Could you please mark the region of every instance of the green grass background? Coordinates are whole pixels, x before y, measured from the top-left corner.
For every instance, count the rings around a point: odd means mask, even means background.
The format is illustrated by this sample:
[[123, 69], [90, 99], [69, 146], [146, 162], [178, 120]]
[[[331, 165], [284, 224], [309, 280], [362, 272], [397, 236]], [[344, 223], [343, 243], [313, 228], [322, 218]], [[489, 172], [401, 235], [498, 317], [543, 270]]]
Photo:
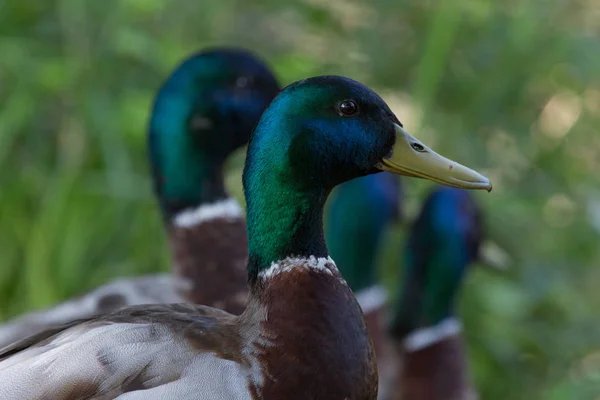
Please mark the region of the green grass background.
[[[284, 84], [312, 75], [339, 74], [355, 78], [378, 90], [413, 134], [446, 155], [483, 171], [494, 181], [494, 192], [476, 195], [485, 210], [489, 235], [513, 257], [508, 273], [493, 273], [477, 267], [467, 280], [459, 306], [465, 323], [473, 375], [483, 399], [600, 399], [600, 185], [600, 7], [592, 0], [515, 0], [503, 2], [487, 0], [375, 0], [207, 1], [169, 0], [52, 0], [40, 1], [0, 0], [0, 319], [51, 304], [101, 284], [113, 277], [168, 269], [168, 258], [160, 220], [150, 191], [145, 148], [145, 132], [152, 96], [172, 67], [193, 51], [212, 45], [230, 44], [252, 48], [271, 63]], [[381, 262], [386, 282], [393, 291], [397, 286], [404, 229], [399, 225], [388, 237]], [[407, 213], [414, 214], [431, 183], [407, 181]], [[228, 186], [239, 197], [243, 152], [239, 152], [229, 165]]]

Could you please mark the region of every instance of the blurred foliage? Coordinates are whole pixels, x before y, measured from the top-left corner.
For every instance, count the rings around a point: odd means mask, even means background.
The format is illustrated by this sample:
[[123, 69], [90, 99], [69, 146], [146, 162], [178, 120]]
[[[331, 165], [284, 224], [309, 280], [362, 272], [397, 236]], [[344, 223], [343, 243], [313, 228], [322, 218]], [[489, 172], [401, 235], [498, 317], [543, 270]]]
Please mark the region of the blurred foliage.
[[[411, 132], [443, 153], [485, 172], [494, 181], [494, 192], [477, 195], [486, 212], [489, 235], [513, 256], [509, 272], [498, 274], [476, 268], [467, 281], [461, 301], [474, 377], [483, 399], [592, 399], [600, 396], [600, 268], [600, 192], [596, 175], [600, 162], [600, 10], [593, 0], [510, 0], [502, 3], [489, 0], [374, 0], [362, 3], [355, 0], [232, 1], [136, 0], [48, 0], [41, 2], [2, 0], [0, 11], [0, 319], [56, 302], [117, 276], [167, 269], [168, 259], [161, 224], [150, 190], [145, 150], [145, 132], [151, 98], [165, 76], [183, 57], [206, 46], [227, 44], [252, 48], [272, 64], [284, 84], [312, 75], [337, 74], [354, 77], [379, 91]], [[389, 287], [394, 291], [404, 233], [400, 226], [389, 237], [382, 262]], [[414, 214], [430, 183], [407, 181], [408, 209]], [[230, 189], [240, 197], [240, 170], [244, 158], [241, 151], [231, 163], [228, 181]]]

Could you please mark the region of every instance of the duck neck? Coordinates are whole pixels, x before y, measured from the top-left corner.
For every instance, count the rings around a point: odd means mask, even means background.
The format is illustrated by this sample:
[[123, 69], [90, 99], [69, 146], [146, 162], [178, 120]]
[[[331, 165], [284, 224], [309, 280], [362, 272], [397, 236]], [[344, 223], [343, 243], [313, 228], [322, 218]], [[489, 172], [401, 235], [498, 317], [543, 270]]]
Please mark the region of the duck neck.
[[[323, 209], [327, 194], [325, 190], [299, 191], [279, 182], [279, 185], [264, 185], [259, 198], [247, 196], [248, 206], [247, 218], [248, 222], [249, 253], [248, 274], [250, 282], [254, 282], [260, 272], [266, 270], [271, 267], [272, 263], [291, 257], [300, 258], [324, 258], [328, 256], [323, 229]], [[273, 178], [265, 175], [262, 179], [267, 181]]]
[[395, 317], [392, 324], [391, 335], [397, 339], [405, 340], [409, 336], [419, 335], [428, 338], [425, 342], [435, 343], [434, 337], [441, 340], [449, 335], [460, 331], [460, 325], [456, 316], [455, 305], [468, 265], [467, 255], [461, 235], [445, 235], [440, 237], [428, 232], [423, 231], [423, 236], [414, 235], [410, 240], [405, 255], [405, 282], [402, 293], [398, 300]]
[[[227, 197], [224, 185], [223, 174], [223, 164], [228, 154], [210, 149], [188, 128], [188, 122], [192, 107], [191, 101], [185, 97], [170, 95], [166, 93], [158, 96], [153, 111], [148, 134], [148, 148], [155, 194], [158, 198], [164, 218], [169, 220], [182, 211], [196, 208], [203, 204], [214, 203]], [[219, 136], [219, 132], [213, 127], [202, 135], [209, 137]]]
[[384, 197], [378, 187], [374, 185], [380, 177], [374, 174], [352, 180], [344, 183], [337, 189], [329, 203], [329, 209], [326, 225], [326, 241], [331, 254], [348, 284], [356, 295], [365, 314], [382, 306], [385, 300], [385, 290], [377, 283], [377, 258], [378, 250], [386, 229], [392, 218], [393, 208], [398, 206]]
[[221, 162], [213, 162], [209, 160], [204, 163], [199, 163], [197, 159], [186, 164], [184, 162], [185, 157], [181, 156], [181, 167], [166, 174], [161, 178], [162, 182], [156, 185], [160, 204], [164, 217], [168, 220], [176, 218], [183, 213], [188, 213], [194, 210], [198, 210], [204, 206], [211, 206], [230, 198], [225, 188]]

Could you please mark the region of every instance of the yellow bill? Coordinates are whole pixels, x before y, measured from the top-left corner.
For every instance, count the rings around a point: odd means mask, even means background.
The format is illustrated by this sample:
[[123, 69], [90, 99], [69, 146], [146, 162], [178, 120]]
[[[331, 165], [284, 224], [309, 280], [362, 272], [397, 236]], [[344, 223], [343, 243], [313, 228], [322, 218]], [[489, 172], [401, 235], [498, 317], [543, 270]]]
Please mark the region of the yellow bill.
[[390, 156], [383, 159], [379, 168], [383, 170], [402, 175], [427, 179], [444, 185], [466, 189], [492, 190], [492, 185], [488, 178], [471, 169], [438, 154], [423, 144], [398, 125], [395, 125], [396, 135], [396, 142]]

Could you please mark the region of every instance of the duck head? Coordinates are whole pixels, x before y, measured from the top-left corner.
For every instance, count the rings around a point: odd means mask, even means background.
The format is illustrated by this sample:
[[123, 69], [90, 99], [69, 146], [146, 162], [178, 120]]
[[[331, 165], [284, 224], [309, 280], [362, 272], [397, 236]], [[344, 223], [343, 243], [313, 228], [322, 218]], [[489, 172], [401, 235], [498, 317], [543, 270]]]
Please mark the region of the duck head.
[[278, 153], [288, 157], [287, 165], [300, 184], [321, 186], [329, 190], [338, 184], [354, 178], [383, 171], [387, 171], [397, 174], [428, 179], [445, 185], [469, 189], [491, 189], [490, 181], [478, 173], [438, 154], [405, 131], [401, 123], [379, 96], [362, 84], [347, 78], [328, 76], [308, 79], [292, 84], [281, 93], [264, 115], [254, 141], [254, 147], [265, 144], [265, 149], [262, 153]]
[[325, 76], [306, 79], [288, 86], [273, 101], [263, 115], [251, 138], [244, 173], [244, 187], [248, 208], [248, 221], [250, 269], [254, 263], [261, 268], [288, 255], [324, 257], [328, 254], [323, 236], [322, 217], [324, 203], [331, 189], [340, 183], [359, 177], [384, 171], [414, 177], [418, 177], [462, 188], [491, 190], [491, 182], [479, 173], [441, 156], [407, 133], [398, 119], [380, 97], [364, 85], [347, 78], [335, 76]]
[[149, 153], [155, 190], [165, 215], [171, 216], [183, 209], [196, 206], [201, 203], [217, 201], [225, 197], [222, 175], [222, 164], [233, 151], [246, 144], [262, 113], [279, 90], [278, 82], [266, 65], [250, 52], [238, 49], [213, 49], [196, 54], [183, 61], [164, 82], [155, 99], [149, 126]]

